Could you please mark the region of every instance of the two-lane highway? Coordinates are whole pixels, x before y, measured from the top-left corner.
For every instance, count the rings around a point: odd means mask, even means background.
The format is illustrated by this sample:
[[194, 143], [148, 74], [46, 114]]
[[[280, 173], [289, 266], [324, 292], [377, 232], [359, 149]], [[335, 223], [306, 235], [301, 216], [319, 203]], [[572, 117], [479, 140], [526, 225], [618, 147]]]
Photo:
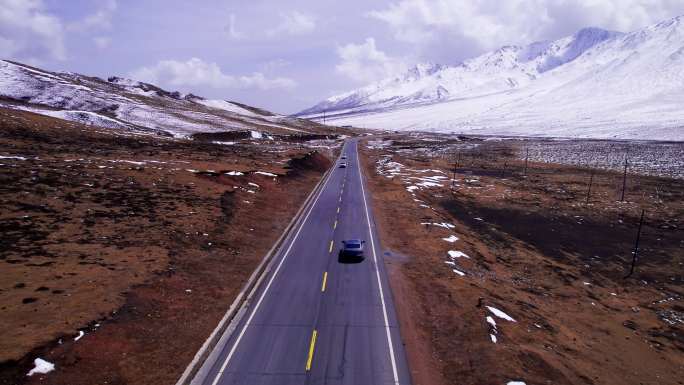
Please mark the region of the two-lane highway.
[[[311, 205], [304, 211], [303, 218], [294, 228], [274, 257], [274, 264], [253, 298], [226, 334], [193, 380], [193, 384], [212, 385], [243, 384], [247, 385], [330, 384], [357, 384], [361, 385], [410, 384], [404, 349], [400, 338], [394, 306], [381, 256], [359, 162], [356, 140], [349, 140], [343, 149], [348, 167], [333, 169]], [[359, 262], [340, 258], [341, 240], [353, 238], [365, 240], [365, 261]]]

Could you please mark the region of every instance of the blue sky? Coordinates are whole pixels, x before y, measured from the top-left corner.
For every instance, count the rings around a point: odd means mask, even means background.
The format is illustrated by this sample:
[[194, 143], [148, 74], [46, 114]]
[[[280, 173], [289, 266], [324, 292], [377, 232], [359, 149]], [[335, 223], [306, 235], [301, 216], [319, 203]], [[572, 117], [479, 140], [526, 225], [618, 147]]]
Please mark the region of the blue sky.
[[331, 96], [398, 73], [415, 63], [428, 61], [451, 64], [506, 44], [519, 44], [565, 36], [588, 25], [627, 32], [684, 13], [683, 0], [352, 0], [345, 1], [313, 0], [274, 1], [160, 0], [0, 0], [0, 57], [29, 63], [51, 70], [71, 71], [102, 77], [117, 75], [152, 82], [168, 89], [194, 93], [206, 97], [234, 100], [284, 113], [293, 113]]

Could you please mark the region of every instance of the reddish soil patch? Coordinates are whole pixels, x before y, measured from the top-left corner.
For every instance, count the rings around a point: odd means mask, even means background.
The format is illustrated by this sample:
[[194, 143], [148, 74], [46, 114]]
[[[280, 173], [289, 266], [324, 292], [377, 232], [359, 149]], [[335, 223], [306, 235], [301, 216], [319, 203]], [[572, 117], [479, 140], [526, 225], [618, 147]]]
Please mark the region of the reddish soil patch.
[[[464, 152], [457, 172], [438, 152], [441, 143], [432, 143], [426, 152], [426, 142], [395, 135], [393, 144], [379, 149], [362, 149], [384, 247], [410, 257], [402, 261], [388, 258], [391, 282], [415, 384], [505, 384], [516, 379], [531, 384], [684, 384], [684, 305], [683, 296], [684, 236], [681, 223], [684, 216], [684, 182], [680, 180], [629, 175], [626, 203], [618, 202], [621, 174], [596, 171], [589, 205], [585, 200], [589, 169], [530, 162], [525, 176], [523, 163], [512, 158], [518, 142], [479, 143]], [[634, 274], [626, 280], [642, 207], [647, 213], [641, 237], [640, 260]], [[487, 306], [506, 312], [516, 323], [498, 317]], [[469, 257], [449, 258], [448, 251], [461, 251]], [[460, 238], [452, 244], [442, 239], [452, 235]]]
[[[151, 384], [174, 383], [218, 322], [246, 280], [330, 163], [327, 157], [307, 150], [302, 144], [290, 145], [277, 142], [228, 146], [147, 136], [125, 136], [19, 111], [0, 109], [0, 136], [4, 146], [0, 151], [0, 227], [3, 233], [0, 248], [1, 279], [0, 284], [0, 328], [5, 331], [0, 342], [0, 384]], [[56, 364], [56, 370], [46, 375], [25, 376], [37, 356]], [[278, 174], [275, 178], [255, 171]], [[79, 331], [86, 333], [77, 342]]]

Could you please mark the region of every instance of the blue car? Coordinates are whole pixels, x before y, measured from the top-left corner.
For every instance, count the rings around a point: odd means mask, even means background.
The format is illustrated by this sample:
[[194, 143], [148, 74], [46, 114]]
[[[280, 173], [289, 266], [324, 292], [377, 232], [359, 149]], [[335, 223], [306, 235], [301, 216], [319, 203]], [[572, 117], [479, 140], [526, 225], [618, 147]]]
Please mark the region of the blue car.
[[358, 239], [351, 239], [349, 240], [343, 240], [342, 242], [343, 246], [342, 251], [342, 255], [347, 257], [364, 258], [364, 249], [363, 245], [366, 242]]

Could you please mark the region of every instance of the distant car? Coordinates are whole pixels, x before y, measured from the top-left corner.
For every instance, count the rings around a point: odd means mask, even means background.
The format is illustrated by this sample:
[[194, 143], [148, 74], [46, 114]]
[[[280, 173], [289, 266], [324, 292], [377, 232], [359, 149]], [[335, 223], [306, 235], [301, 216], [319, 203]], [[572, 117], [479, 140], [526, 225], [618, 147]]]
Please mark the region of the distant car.
[[345, 155], [344, 153], [341, 157], [341, 159], [347, 159], [346, 153]]
[[364, 249], [363, 245], [366, 242], [358, 239], [351, 239], [342, 241], [343, 247], [341, 252], [343, 256], [347, 257], [364, 258]]
[[345, 162], [341, 162], [339, 166], [341, 168], [345, 168], [347, 167], [347, 163]]

